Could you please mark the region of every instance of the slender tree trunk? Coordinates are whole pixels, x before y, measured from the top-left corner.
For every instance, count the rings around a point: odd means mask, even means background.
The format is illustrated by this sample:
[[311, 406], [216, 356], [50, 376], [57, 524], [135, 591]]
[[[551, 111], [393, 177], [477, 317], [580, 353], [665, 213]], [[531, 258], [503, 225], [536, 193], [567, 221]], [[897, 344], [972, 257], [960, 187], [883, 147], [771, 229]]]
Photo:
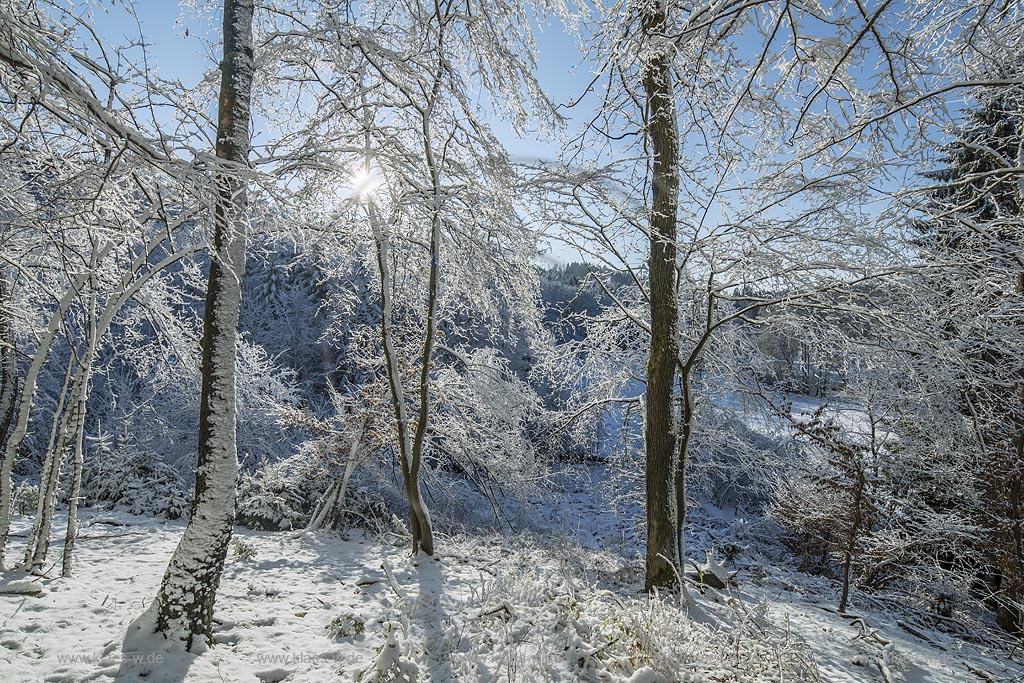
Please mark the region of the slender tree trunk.
[[394, 345], [393, 317], [393, 298], [390, 259], [390, 246], [388, 237], [384, 232], [373, 204], [369, 203], [367, 207], [377, 249], [378, 268], [381, 282], [382, 312], [382, 342], [395, 416], [399, 446], [400, 464], [409, 510], [413, 555], [421, 549], [432, 554], [432, 531], [428, 514], [419, 494], [418, 470], [413, 471], [413, 440], [409, 432], [410, 423], [401, 374], [401, 368]]
[[75, 443], [74, 448], [72, 477], [68, 500], [68, 516], [62, 558], [62, 577], [70, 577], [72, 573], [74, 544], [78, 529], [77, 518], [84, 460], [84, 435], [87, 395], [82, 391], [76, 410]]
[[[31, 573], [42, 574], [45, 565], [51, 539], [53, 518], [59, 487], [61, 469], [68, 445], [82, 442], [81, 431], [84, 427], [87, 393], [98, 342], [97, 313], [97, 272], [100, 255], [98, 248], [94, 244], [89, 268], [89, 299], [84, 303], [86, 332], [84, 347], [80, 355], [76, 354], [72, 345], [60, 401], [56, 412], [47, 455], [48, 470], [45, 465], [40, 486], [40, 500], [30, 539], [26, 551], [26, 567]], [[81, 454], [76, 446], [74, 459], [75, 467], [72, 477], [72, 497], [77, 496], [81, 480]], [[74, 517], [69, 515], [69, 528], [73, 528]], [[78, 366], [72, 375], [72, 367]]]
[[430, 107], [422, 114], [422, 133], [426, 162], [431, 178], [431, 218], [430, 267], [428, 287], [428, 307], [425, 332], [420, 361], [419, 409], [418, 420], [413, 442], [412, 459], [410, 466], [410, 479], [407, 484], [410, 508], [416, 510], [416, 521], [418, 525], [419, 548], [428, 555], [434, 554], [431, 522], [428, 509], [422, 499], [418, 477], [421, 464], [425, 437], [430, 415], [430, 372], [436, 335], [436, 322], [439, 298], [438, 294], [442, 232], [440, 211], [442, 198], [441, 175], [432, 145], [430, 126], [430, 111], [438, 94], [439, 80], [435, 79]]
[[40, 475], [39, 492], [36, 511], [26, 548], [23, 569], [32, 573], [41, 574], [47, 553], [60, 475], [66, 443], [65, 437], [75, 402], [73, 396], [77, 388], [77, 374], [74, 370], [76, 359], [74, 349], [70, 350], [64, 378], [53, 417], [46, 454]]
[[13, 322], [13, 288], [7, 277], [0, 277], [0, 449], [4, 446], [13, 420], [17, 394], [17, 377], [16, 340]]
[[996, 524], [996, 528], [1002, 527], [1000, 535], [1003, 547], [995, 564], [999, 567], [1001, 578], [996, 609], [996, 621], [1003, 628], [1012, 633], [1024, 633], [1024, 432], [1020, 431], [1019, 420], [1014, 420], [1018, 425], [1018, 432], [1014, 437], [1011, 452], [1002, 473], [1002, 496], [1005, 502], [997, 514], [1001, 517]]
[[854, 463], [856, 469], [854, 486], [853, 515], [849, 532], [843, 551], [842, 586], [840, 600], [838, 608], [840, 612], [845, 612], [848, 605], [852, 575], [852, 565], [864, 519], [864, 500], [866, 485], [866, 473], [862, 464]]
[[[173, 252], [147, 269], [149, 257], [164, 240], [162, 236], [148, 244], [133, 261], [131, 266], [121, 280], [120, 287], [107, 301], [101, 317], [97, 318], [98, 284], [96, 278], [99, 260], [109, 252], [109, 246], [94, 252], [90, 267], [91, 297], [87, 306], [88, 332], [84, 349], [80, 356], [71, 355], [54, 420], [41, 476], [40, 493], [36, 514], [26, 549], [25, 569], [34, 573], [41, 572], [48, 553], [54, 508], [63, 458], [69, 446], [85, 438], [78, 432], [85, 427], [88, 388], [99, 342], [109, 328], [117, 314], [138, 291], [157, 273], [183, 257], [194, 252], [197, 248], [187, 248]], [[76, 450], [72, 485], [73, 495], [77, 497], [81, 481], [82, 452]], [[70, 374], [77, 361], [78, 368]]]
[[686, 560], [685, 532], [687, 509], [687, 461], [693, 426], [694, 408], [691, 390], [690, 369], [680, 370], [679, 382], [681, 395], [680, 406], [680, 424], [681, 428], [678, 443], [673, 486], [675, 491], [675, 512], [676, 554], [674, 558], [681, 574]]
[[90, 295], [88, 309], [88, 332], [86, 357], [83, 361], [84, 369], [82, 381], [77, 393], [77, 398], [72, 479], [68, 499], [68, 516], [62, 560], [62, 577], [70, 577], [72, 572], [74, 545], [77, 532], [77, 518], [84, 460], [84, 436], [88, 394], [88, 385], [91, 378], [91, 371], [99, 341], [97, 310], [98, 284], [96, 274], [96, 264], [94, 260], [93, 264], [93, 273], [90, 279]]
[[362, 421], [350, 448], [349, 454], [342, 473], [335, 480], [318, 503], [306, 528], [308, 530], [327, 528], [335, 528], [340, 520], [341, 506], [344, 501], [350, 479], [361, 459], [362, 447], [362, 441], [369, 423], [368, 414]]
[[[675, 584], [677, 580], [671, 561], [676, 557], [673, 506], [673, 460], [676, 453], [677, 426], [675, 421], [674, 394], [675, 374], [678, 352], [678, 305], [676, 295], [676, 246], [679, 179], [678, 174], [678, 133], [671, 65], [672, 55], [664, 36], [667, 26], [664, 0], [647, 3], [641, 16], [642, 28], [652, 55], [644, 68], [643, 82], [646, 98], [646, 133], [652, 152], [651, 221], [649, 262], [649, 283], [651, 306], [651, 336], [647, 370], [645, 442], [646, 458], [647, 545], [645, 586], [649, 590], [659, 586]], [[665, 47], [655, 47], [660, 42], [665, 42]]]
[[204, 322], [198, 458], [195, 493], [186, 530], [169, 563], [153, 608], [156, 618], [155, 629], [169, 639], [182, 641], [190, 651], [197, 636], [209, 645], [212, 641], [214, 603], [232, 530], [238, 472], [236, 434], [235, 366], [246, 247], [247, 171], [250, 146], [251, 90], [254, 68], [252, 38], [253, 0], [225, 0], [223, 21], [224, 43], [216, 151], [222, 166], [217, 172], [214, 230]]
[[[0, 569], [5, 568], [5, 557], [6, 541], [9, 533], [12, 508], [12, 476], [14, 464], [19, 450], [27, 432], [31, 409], [34, 401], [39, 375], [59, 330], [63, 319], [85, 281], [85, 275], [79, 275], [58, 303], [38, 344], [32, 360], [25, 375], [20, 399], [17, 403], [17, 416], [11, 433], [4, 447], [3, 461], [0, 465]], [[114, 247], [110, 241], [101, 252], [101, 259]]]

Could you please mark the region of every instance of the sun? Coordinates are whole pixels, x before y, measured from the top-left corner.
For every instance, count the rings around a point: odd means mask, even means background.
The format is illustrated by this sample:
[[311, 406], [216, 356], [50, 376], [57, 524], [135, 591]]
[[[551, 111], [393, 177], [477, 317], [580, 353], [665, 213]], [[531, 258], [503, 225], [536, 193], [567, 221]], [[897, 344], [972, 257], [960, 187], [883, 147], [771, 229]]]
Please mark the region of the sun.
[[360, 167], [351, 177], [349, 183], [351, 196], [359, 201], [366, 201], [370, 199], [374, 193], [383, 183], [383, 179], [378, 171], [372, 168]]

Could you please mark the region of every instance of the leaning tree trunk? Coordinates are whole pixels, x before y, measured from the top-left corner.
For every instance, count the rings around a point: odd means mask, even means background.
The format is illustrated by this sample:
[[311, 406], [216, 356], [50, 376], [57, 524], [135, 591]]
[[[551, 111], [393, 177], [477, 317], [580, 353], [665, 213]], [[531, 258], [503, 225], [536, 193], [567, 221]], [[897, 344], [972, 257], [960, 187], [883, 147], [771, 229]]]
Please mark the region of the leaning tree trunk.
[[[35, 398], [38, 379], [66, 314], [85, 282], [85, 275], [78, 275], [58, 303], [50, 318], [46, 328], [40, 337], [31, 362], [25, 374], [20, 398], [17, 402], [16, 417], [12, 424], [13, 428], [4, 446], [3, 459], [0, 465], [0, 569], [5, 568], [5, 549], [10, 527], [13, 494], [12, 483], [13, 468], [21, 445], [27, 433], [31, 409]], [[113, 243], [109, 242], [101, 252], [101, 258], [113, 249]]]
[[[54, 417], [53, 429], [40, 483], [39, 504], [26, 550], [25, 568], [33, 574], [43, 574], [50, 545], [54, 512], [59, 489], [61, 469], [66, 450], [72, 442], [77, 443], [74, 460], [75, 468], [72, 479], [72, 498], [77, 497], [80, 486], [82, 455], [81, 451], [82, 435], [78, 433], [84, 428], [87, 392], [98, 341], [96, 316], [97, 276], [99, 250], [94, 246], [89, 266], [89, 295], [85, 309], [86, 336], [84, 349], [77, 355], [72, 347], [69, 354], [68, 365], [60, 400]], [[77, 512], [76, 502], [69, 499], [69, 528], [74, 528]], [[71, 369], [77, 364], [74, 374]]]
[[169, 639], [183, 641], [191, 651], [195, 637], [212, 644], [213, 607], [232, 530], [238, 472], [236, 434], [235, 363], [246, 249], [247, 169], [250, 146], [251, 90], [254, 68], [252, 38], [253, 0], [225, 0], [223, 21], [224, 43], [216, 151], [222, 166], [217, 170], [214, 230], [204, 322], [198, 458], [194, 496], [187, 528], [171, 559], [154, 604], [156, 630]]
[[343, 506], [351, 477], [362, 458], [362, 442], [369, 424], [369, 413], [363, 418], [350, 446], [349, 454], [342, 471], [321, 498], [316, 506], [305, 529], [309, 530], [337, 528], [342, 518]]
[[[88, 332], [83, 351], [78, 354], [72, 352], [68, 360], [68, 371], [60, 395], [41, 476], [40, 493], [36, 514], [26, 547], [25, 570], [41, 574], [49, 548], [53, 514], [63, 458], [68, 448], [75, 444], [71, 487], [72, 507], [77, 508], [77, 499], [80, 489], [84, 456], [82, 431], [86, 420], [88, 387], [100, 340], [111, 326], [115, 317], [154, 275], [198, 248], [188, 247], [172, 252], [154, 264], [150, 264], [150, 257], [166, 238], [153, 239], [134, 259], [128, 271], [122, 278], [119, 289], [107, 300], [102, 316], [97, 317], [98, 280], [96, 276], [99, 260], [108, 250], [94, 251], [89, 278], [91, 293], [87, 307]], [[70, 551], [65, 549], [65, 563], [69, 562]], [[73, 515], [69, 515], [69, 524], [78, 522]], [[71, 374], [71, 368], [76, 365], [77, 369]]]
[[676, 293], [676, 243], [679, 178], [678, 173], [678, 134], [672, 77], [670, 44], [665, 35], [667, 20], [664, 3], [660, 0], [647, 6], [641, 18], [648, 48], [652, 53], [644, 67], [643, 82], [646, 98], [646, 134], [651, 147], [652, 169], [649, 268], [649, 281], [651, 313], [651, 336], [647, 369], [645, 442], [646, 452], [645, 470], [647, 514], [646, 589], [677, 583], [677, 574], [672, 565], [675, 554], [673, 467], [677, 436], [674, 405], [674, 382], [678, 351], [678, 307]]

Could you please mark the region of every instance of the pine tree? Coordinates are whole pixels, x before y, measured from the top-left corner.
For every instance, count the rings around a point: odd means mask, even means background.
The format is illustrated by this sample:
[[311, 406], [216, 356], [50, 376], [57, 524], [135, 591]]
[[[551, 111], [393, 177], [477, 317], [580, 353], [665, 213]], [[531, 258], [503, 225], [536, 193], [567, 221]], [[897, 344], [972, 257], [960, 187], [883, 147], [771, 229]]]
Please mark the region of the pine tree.
[[[992, 567], [995, 608], [1000, 625], [1014, 631], [1024, 627], [1024, 390], [1024, 368], [1019, 359], [1023, 350], [1019, 343], [1024, 327], [1020, 312], [1024, 297], [1024, 184], [1020, 169], [1024, 154], [1024, 88], [1016, 85], [981, 94], [981, 104], [969, 112], [965, 122], [952, 131], [954, 139], [946, 148], [942, 168], [923, 174], [939, 184], [930, 194], [927, 207], [929, 219], [918, 223], [919, 241], [930, 261], [943, 265], [935, 288], [945, 303], [939, 306], [939, 334], [958, 345], [964, 367], [959, 398], [961, 412], [972, 419], [980, 446], [977, 467], [981, 504], [976, 513], [980, 524], [987, 531], [982, 550]], [[1020, 76], [1024, 62], [1007, 65], [1005, 76]]]

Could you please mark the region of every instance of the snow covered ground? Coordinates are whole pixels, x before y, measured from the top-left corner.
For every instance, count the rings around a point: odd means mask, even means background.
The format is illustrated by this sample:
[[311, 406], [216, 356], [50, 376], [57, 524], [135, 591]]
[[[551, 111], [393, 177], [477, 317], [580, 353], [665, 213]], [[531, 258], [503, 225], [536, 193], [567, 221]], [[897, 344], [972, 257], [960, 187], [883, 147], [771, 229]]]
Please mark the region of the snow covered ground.
[[[182, 523], [85, 510], [74, 579], [5, 577], [0, 582], [0, 610], [0, 682], [155, 681], [444, 681], [706, 681], [906, 681], [912, 683], [1024, 680], [1019, 648], [1016, 663], [994, 638], [957, 638], [928, 629], [898, 610], [856, 609], [857, 619], [834, 612], [834, 584], [781, 567], [739, 563], [736, 587], [725, 593], [692, 589], [688, 608], [671, 595], [652, 599], [640, 593], [641, 568], [625, 536], [609, 550], [599, 549], [616, 535], [596, 518], [609, 517], [597, 498], [568, 493], [551, 518], [560, 525], [577, 520], [570, 532], [592, 540], [584, 546], [571, 537], [539, 533], [438, 535], [439, 560], [410, 559], [399, 537], [391, 544], [362, 534], [236, 531], [217, 604], [217, 646], [198, 656], [174, 654], [161, 649], [124, 651], [122, 644], [130, 622], [145, 610], [183, 528]], [[14, 534], [26, 534], [27, 520], [16, 516]], [[721, 524], [742, 523], [722, 513]]]

